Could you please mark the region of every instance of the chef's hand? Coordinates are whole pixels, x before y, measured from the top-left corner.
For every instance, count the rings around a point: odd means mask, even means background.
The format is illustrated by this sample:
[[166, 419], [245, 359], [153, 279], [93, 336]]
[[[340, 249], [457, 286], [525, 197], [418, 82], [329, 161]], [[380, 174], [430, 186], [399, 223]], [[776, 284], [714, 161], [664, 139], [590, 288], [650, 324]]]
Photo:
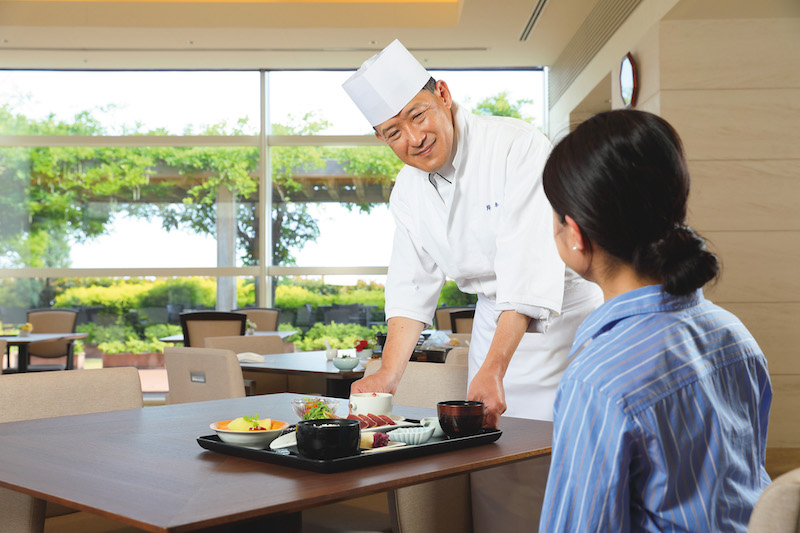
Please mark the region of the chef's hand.
[[380, 370], [376, 373], [353, 382], [351, 386], [351, 394], [369, 392], [382, 392], [394, 394], [397, 384], [397, 380], [392, 376], [390, 372]]
[[483, 427], [492, 428], [498, 428], [499, 420], [500, 415], [507, 409], [502, 379], [502, 375], [482, 367], [477, 373], [471, 383], [468, 391], [467, 400], [480, 401], [484, 403], [484, 414]]

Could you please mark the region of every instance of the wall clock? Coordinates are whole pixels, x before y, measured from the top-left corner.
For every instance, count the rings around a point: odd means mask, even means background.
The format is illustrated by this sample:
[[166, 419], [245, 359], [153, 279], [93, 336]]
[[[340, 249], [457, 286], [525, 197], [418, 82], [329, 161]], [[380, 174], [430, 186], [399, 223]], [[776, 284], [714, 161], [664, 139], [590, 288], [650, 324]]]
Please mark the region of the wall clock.
[[638, 82], [637, 65], [630, 51], [623, 58], [621, 62], [620, 75], [620, 93], [625, 107], [630, 108], [635, 107], [638, 93]]

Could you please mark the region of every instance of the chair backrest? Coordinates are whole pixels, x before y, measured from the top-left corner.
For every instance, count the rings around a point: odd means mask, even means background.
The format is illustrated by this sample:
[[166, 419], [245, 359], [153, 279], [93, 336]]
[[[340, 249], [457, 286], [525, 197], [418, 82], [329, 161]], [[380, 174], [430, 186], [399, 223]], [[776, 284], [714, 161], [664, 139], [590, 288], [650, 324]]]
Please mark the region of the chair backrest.
[[[401, 533], [460, 533], [472, 531], [469, 475], [460, 475], [449, 478], [398, 489], [388, 492], [388, 502], [393, 531]], [[395, 404], [418, 407], [435, 408], [438, 401], [466, 399], [468, 374], [467, 365], [418, 362], [409, 362], [405, 372], [397, 387], [394, 397]], [[365, 376], [375, 373], [380, 367], [380, 360], [372, 360], [366, 365]]]
[[778, 477], [763, 491], [756, 504], [751, 515], [748, 527], [748, 533], [795, 533], [800, 532], [800, 467]]
[[184, 338], [184, 347], [201, 347], [205, 345], [204, 338], [213, 337], [237, 335], [245, 335], [247, 316], [243, 313], [211, 311], [184, 312], [180, 316], [180, 320]]
[[[466, 399], [467, 391], [468, 371], [466, 365], [430, 363], [411, 361], [408, 365], [398, 385], [394, 395], [394, 403], [414, 407], [435, 408], [438, 401]], [[381, 363], [380, 359], [372, 359], [367, 363], [364, 375], [368, 376], [374, 374], [380, 367]]]
[[236, 354], [232, 350], [191, 347], [165, 347], [164, 353], [169, 389], [166, 402], [171, 404], [244, 397], [245, 391], [242, 371]]
[[277, 331], [278, 322], [279, 320], [280, 310], [275, 308], [243, 308], [241, 309], [234, 309], [233, 312], [244, 313], [246, 314], [248, 320], [256, 324], [255, 331]]
[[451, 328], [453, 333], [471, 333], [475, 311], [475, 309], [468, 309], [453, 312], [450, 314]]
[[277, 335], [246, 335], [244, 336], [234, 336], [206, 337], [205, 342], [206, 348], [213, 348], [230, 350], [236, 353], [252, 352], [258, 354], [268, 354], [283, 353], [289, 351], [285, 342]]
[[[27, 314], [27, 321], [32, 324], [34, 333], [74, 333], [78, 311], [71, 309], [48, 309], [29, 310]], [[29, 347], [29, 355], [40, 357], [54, 358], [67, 356], [73, 340], [59, 340], [46, 342], [32, 343]]]
[[450, 350], [447, 354], [445, 360], [445, 365], [468, 365], [469, 353], [469, 349], [465, 347], [458, 347]]
[[[8, 422], [136, 408], [142, 408], [143, 402], [139, 372], [133, 366], [102, 369], [5, 375], [0, 377], [0, 422]], [[9, 533], [41, 533], [44, 529], [46, 506], [44, 501], [9, 489], [0, 488], [0, 515], [2, 519], [1, 531]]]
[[452, 330], [451, 317], [451, 312], [473, 309], [468, 307], [441, 307], [436, 309], [434, 319], [435, 317], [435, 326], [437, 330]]

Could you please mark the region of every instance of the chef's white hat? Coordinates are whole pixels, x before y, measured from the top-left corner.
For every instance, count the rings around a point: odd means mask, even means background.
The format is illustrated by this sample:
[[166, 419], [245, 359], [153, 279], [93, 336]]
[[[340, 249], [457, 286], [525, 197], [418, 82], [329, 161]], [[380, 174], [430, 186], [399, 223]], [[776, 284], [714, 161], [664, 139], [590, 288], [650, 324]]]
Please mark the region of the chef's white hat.
[[373, 127], [382, 123], [398, 114], [423, 88], [431, 76], [426, 70], [402, 44], [399, 40], [395, 40], [384, 49], [364, 62], [360, 68], [342, 85], [344, 89]]

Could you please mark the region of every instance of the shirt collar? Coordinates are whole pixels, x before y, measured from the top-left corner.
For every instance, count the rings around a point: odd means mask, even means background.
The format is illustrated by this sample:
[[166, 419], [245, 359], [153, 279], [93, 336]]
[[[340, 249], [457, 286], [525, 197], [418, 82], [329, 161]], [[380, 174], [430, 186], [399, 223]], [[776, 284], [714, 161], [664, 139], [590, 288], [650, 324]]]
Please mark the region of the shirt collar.
[[633, 316], [663, 312], [674, 312], [694, 306], [704, 300], [702, 289], [698, 289], [694, 292], [684, 296], [674, 296], [663, 291], [661, 285], [651, 285], [623, 293], [605, 302], [588, 316], [577, 330], [570, 357], [574, 356], [586, 344], [610, 328], [619, 321]]

